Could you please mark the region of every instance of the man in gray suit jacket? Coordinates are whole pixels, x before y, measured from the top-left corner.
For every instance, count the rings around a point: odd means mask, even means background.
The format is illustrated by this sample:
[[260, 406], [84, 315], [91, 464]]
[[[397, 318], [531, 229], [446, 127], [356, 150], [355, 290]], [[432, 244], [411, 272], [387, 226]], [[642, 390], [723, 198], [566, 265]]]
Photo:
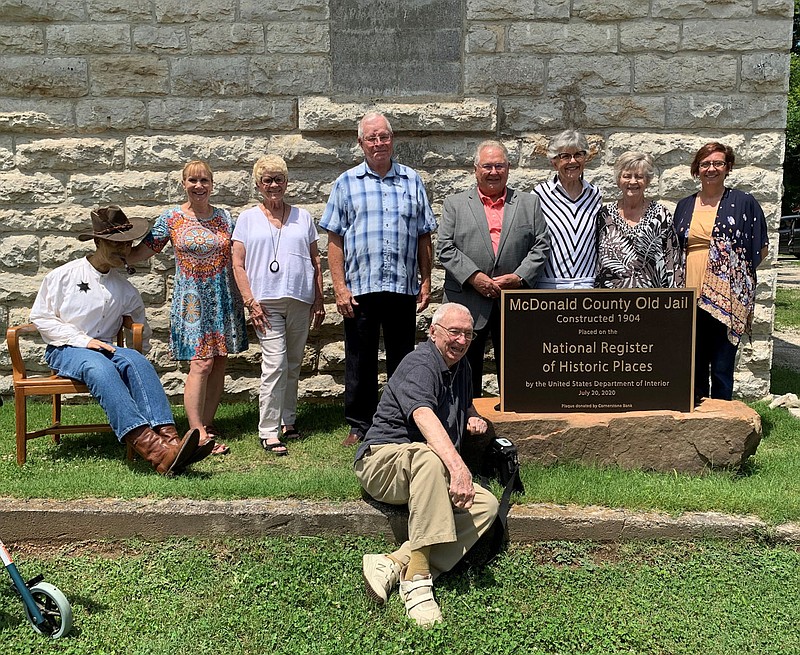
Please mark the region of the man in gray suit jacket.
[[444, 203], [442, 219], [439, 227], [437, 247], [438, 257], [446, 272], [443, 301], [460, 303], [468, 308], [473, 316], [475, 337], [467, 353], [467, 359], [471, 365], [474, 396], [481, 397], [484, 356], [487, 336], [491, 335], [498, 379], [501, 359], [500, 306], [499, 300], [502, 289], [530, 288], [547, 260], [550, 247], [549, 233], [536, 195], [517, 191], [507, 186], [509, 170], [508, 151], [499, 141], [487, 140], [478, 145], [474, 160], [476, 188], [448, 197]]

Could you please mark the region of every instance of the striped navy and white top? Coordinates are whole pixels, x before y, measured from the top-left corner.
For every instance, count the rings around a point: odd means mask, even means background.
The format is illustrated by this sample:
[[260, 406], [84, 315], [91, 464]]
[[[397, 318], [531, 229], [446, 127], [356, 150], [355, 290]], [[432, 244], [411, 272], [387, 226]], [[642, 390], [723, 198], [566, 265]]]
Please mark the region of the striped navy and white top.
[[541, 276], [542, 281], [594, 280], [597, 263], [597, 238], [596, 217], [602, 205], [602, 197], [599, 189], [584, 180], [582, 192], [577, 199], [573, 200], [559, 182], [557, 173], [553, 178], [536, 186], [533, 192], [539, 197], [543, 214], [550, 232], [551, 240], [550, 255]]

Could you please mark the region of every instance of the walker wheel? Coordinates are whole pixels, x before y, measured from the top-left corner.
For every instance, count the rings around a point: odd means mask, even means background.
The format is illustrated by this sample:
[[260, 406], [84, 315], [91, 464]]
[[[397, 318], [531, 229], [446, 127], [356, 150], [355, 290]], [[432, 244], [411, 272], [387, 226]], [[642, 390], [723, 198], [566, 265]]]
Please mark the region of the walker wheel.
[[37, 626], [26, 605], [26, 613], [28, 620], [37, 633], [56, 639], [64, 636], [71, 630], [73, 617], [70, 603], [61, 591], [53, 585], [45, 582], [40, 582], [30, 587], [30, 591], [39, 610], [43, 616], [44, 622]]

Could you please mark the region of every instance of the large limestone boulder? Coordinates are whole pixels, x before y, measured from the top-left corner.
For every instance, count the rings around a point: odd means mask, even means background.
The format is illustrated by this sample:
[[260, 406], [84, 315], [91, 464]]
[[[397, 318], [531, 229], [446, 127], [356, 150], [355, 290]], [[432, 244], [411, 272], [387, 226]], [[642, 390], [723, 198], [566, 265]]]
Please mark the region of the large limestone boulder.
[[693, 412], [647, 411], [620, 413], [524, 414], [500, 412], [498, 398], [482, 398], [475, 401], [476, 409], [493, 424], [496, 434], [510, 439], [517, 445], [521, 462], [536, 462], [544, 464], [572, 461], [631, 469], [699, 474], [713, 468], [738, 469], [756, 450], [762, 435], [760, 416], [741, 401], [704, 400]]

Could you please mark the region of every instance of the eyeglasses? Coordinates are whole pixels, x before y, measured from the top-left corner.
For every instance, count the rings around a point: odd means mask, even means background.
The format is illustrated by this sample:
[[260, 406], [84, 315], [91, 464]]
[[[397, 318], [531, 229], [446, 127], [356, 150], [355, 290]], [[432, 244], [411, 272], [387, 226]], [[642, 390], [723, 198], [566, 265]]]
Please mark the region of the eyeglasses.
[[279, 185], [283, 185], [287, 180], [286, 176], [282, 175], [278, 175], [273, 177], [262, 177], [260, 181], [263, 186], [269, 187], [274, 183]]
[[576, 161], [580, 161], [584, 160], [588, 153], [584, 150], [580, 150], [574, 153], [567, 153], [565, 152], [559, 153], [553, 158], [557, 158], [564, 162], [569, 162], [573, 157]]
[[464, 337], [465, 341], [470, 342], [475, 338], [476, 334], [473, 330], [461, 330], [454, 328], [447, 328], [440, 324], [435, 323], [432, 325], [439, 327], [443, 329], [448, 333], [451, 338], [456, 339], [460, 336]]
[[492, 170], [496, 170], [500, 173], [504, 172], [508, 167], [508, 163], [488, 163], [482, 164], [477, 166], [487, 173], [492, 173]]
[[393, 138], [392, 134], [387, 133], [385, 134], [381, 134], [364, 137], [363, 136], [363, 140], [371, 145], [375, 145], [381, 143], [387, 143], [391, 142]]
[[714, 160], [710, 161], [704, 161], [699, 163], [699, 169], [706, 170], [712, 167], [716, 169], [721, 169], [727, 167], [727, 162], [723, 160]]

